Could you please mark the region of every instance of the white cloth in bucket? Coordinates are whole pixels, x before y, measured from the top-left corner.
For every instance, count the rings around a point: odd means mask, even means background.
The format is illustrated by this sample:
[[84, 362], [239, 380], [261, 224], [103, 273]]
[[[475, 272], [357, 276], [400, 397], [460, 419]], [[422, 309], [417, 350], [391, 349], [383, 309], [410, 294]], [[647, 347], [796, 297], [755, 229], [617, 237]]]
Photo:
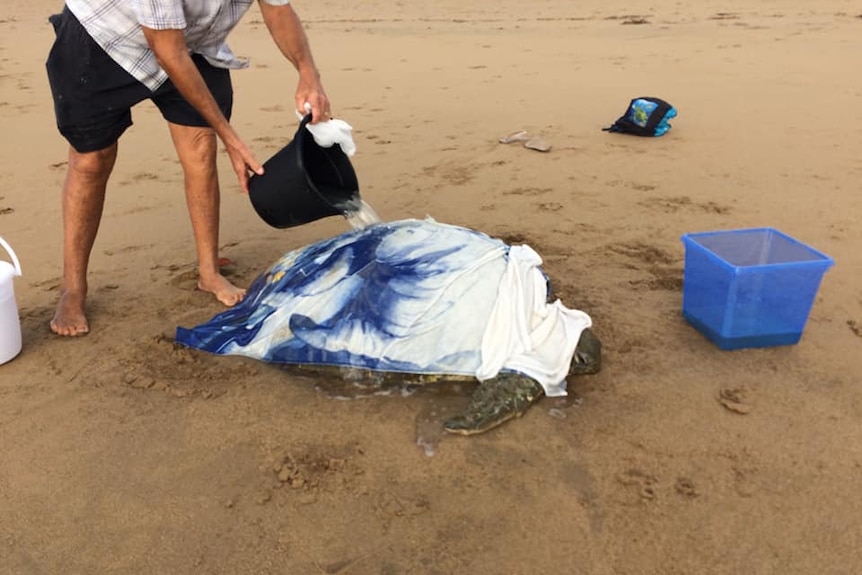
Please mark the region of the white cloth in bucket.
[[[313, 124], [310, 123], [306, 125], [306, 129], [312, 134], [316, 143], [323, 148], [329, 148], [337, 144], [348, 157], [352, 157], [356, 151], [356, 146], [352, 136], [352, 126], [343, 120], [337, 119], [330, 119], [330, 120]], [[297, 117], [301, 120], [302, 116], [297, 112]]]
[[306, 128], [313, 136], [317, 144], [322, 147], [327, 148], [337, 144], [347, 156], [352, 157], [356, 151], [356, 146], [352, 137], [352, 127], [345, 121], [338, 119], [332, 119], [327, 121], [314, 124], [307, 124]]

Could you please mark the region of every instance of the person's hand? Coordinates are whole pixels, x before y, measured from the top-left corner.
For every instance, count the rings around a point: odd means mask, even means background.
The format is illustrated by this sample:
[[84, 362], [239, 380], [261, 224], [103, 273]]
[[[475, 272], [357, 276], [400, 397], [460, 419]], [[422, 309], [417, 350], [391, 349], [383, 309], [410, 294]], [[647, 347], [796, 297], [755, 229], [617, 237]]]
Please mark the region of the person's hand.
[[296, 110], [303, 116], [309, 112], [306, 108], [306, 103], [310, 105], [312, 117], [311, 123], [315, 123], [331, 119], [330, 102], [319, 80], [306, 80], [301, 77], [296, 93]]
[[262, 165], [257, 161], [243, 141], [237, 138], [230, 143], [225, 142], [226, 149], [231, 161], [232, 166], [238, 178], [240, 186], [245, 194], [249, 193], [248, 184], [250, 176], [249, 171], [261, 176], [264, 172]]

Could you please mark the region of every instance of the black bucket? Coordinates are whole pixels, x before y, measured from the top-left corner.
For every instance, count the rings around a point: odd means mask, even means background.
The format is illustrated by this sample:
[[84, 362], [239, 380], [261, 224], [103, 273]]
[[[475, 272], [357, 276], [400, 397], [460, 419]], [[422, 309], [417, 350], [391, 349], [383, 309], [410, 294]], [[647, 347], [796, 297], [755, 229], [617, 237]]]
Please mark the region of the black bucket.
[[293, 140], [286, 146], [263, 164], [265, 174], [252, 176], [249, 181], [249, 194], [252, 205], [259, 216], [269, 225], [278, 228], [294, 227], [326, 217], [345, 214], [359, 199], [358, 183], [356, 175], [348, 156], [336, 144], [329, 148], [323, 148], [316, 143], [313, 136], [306, 128], [311, 119], [310, 114], [303, 118]]

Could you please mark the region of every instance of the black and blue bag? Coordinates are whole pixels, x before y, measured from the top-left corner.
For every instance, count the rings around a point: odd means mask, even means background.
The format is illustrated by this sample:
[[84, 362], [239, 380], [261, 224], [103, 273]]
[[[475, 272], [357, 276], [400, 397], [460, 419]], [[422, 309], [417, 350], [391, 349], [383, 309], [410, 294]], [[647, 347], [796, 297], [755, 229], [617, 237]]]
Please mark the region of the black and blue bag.
[[662, 99], [651, 97], [640, 97], [632, 100], [625, 113], [612, 125], [602, 130], [604, 131], [629, 134], [646, 137], [656, 137], [664, 135], [671, 127], [669, 120], [677, 116], [676, 108]]

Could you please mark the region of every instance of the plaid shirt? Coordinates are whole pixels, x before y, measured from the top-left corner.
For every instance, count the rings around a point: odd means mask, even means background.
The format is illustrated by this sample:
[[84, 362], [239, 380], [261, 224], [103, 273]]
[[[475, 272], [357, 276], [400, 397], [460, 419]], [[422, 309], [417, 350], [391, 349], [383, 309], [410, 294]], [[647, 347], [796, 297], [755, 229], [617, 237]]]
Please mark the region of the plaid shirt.
[[[204, 56], [213, 66], [234, 69], [248, 66], [247, 60], [236, 57], [226, 43], [226, 38], [255, 0], [66, 0], [66, 4], [94, 40], [121, 66], [142, 83], [154, 91], [169, 78], [158, 63], [143, 34], [142, 26], [153, 29], [179, 29], [184, 31], [185, 39], [190, 51]], [[286, 5], [290, 0], [263, 0], [270, 5]]]

